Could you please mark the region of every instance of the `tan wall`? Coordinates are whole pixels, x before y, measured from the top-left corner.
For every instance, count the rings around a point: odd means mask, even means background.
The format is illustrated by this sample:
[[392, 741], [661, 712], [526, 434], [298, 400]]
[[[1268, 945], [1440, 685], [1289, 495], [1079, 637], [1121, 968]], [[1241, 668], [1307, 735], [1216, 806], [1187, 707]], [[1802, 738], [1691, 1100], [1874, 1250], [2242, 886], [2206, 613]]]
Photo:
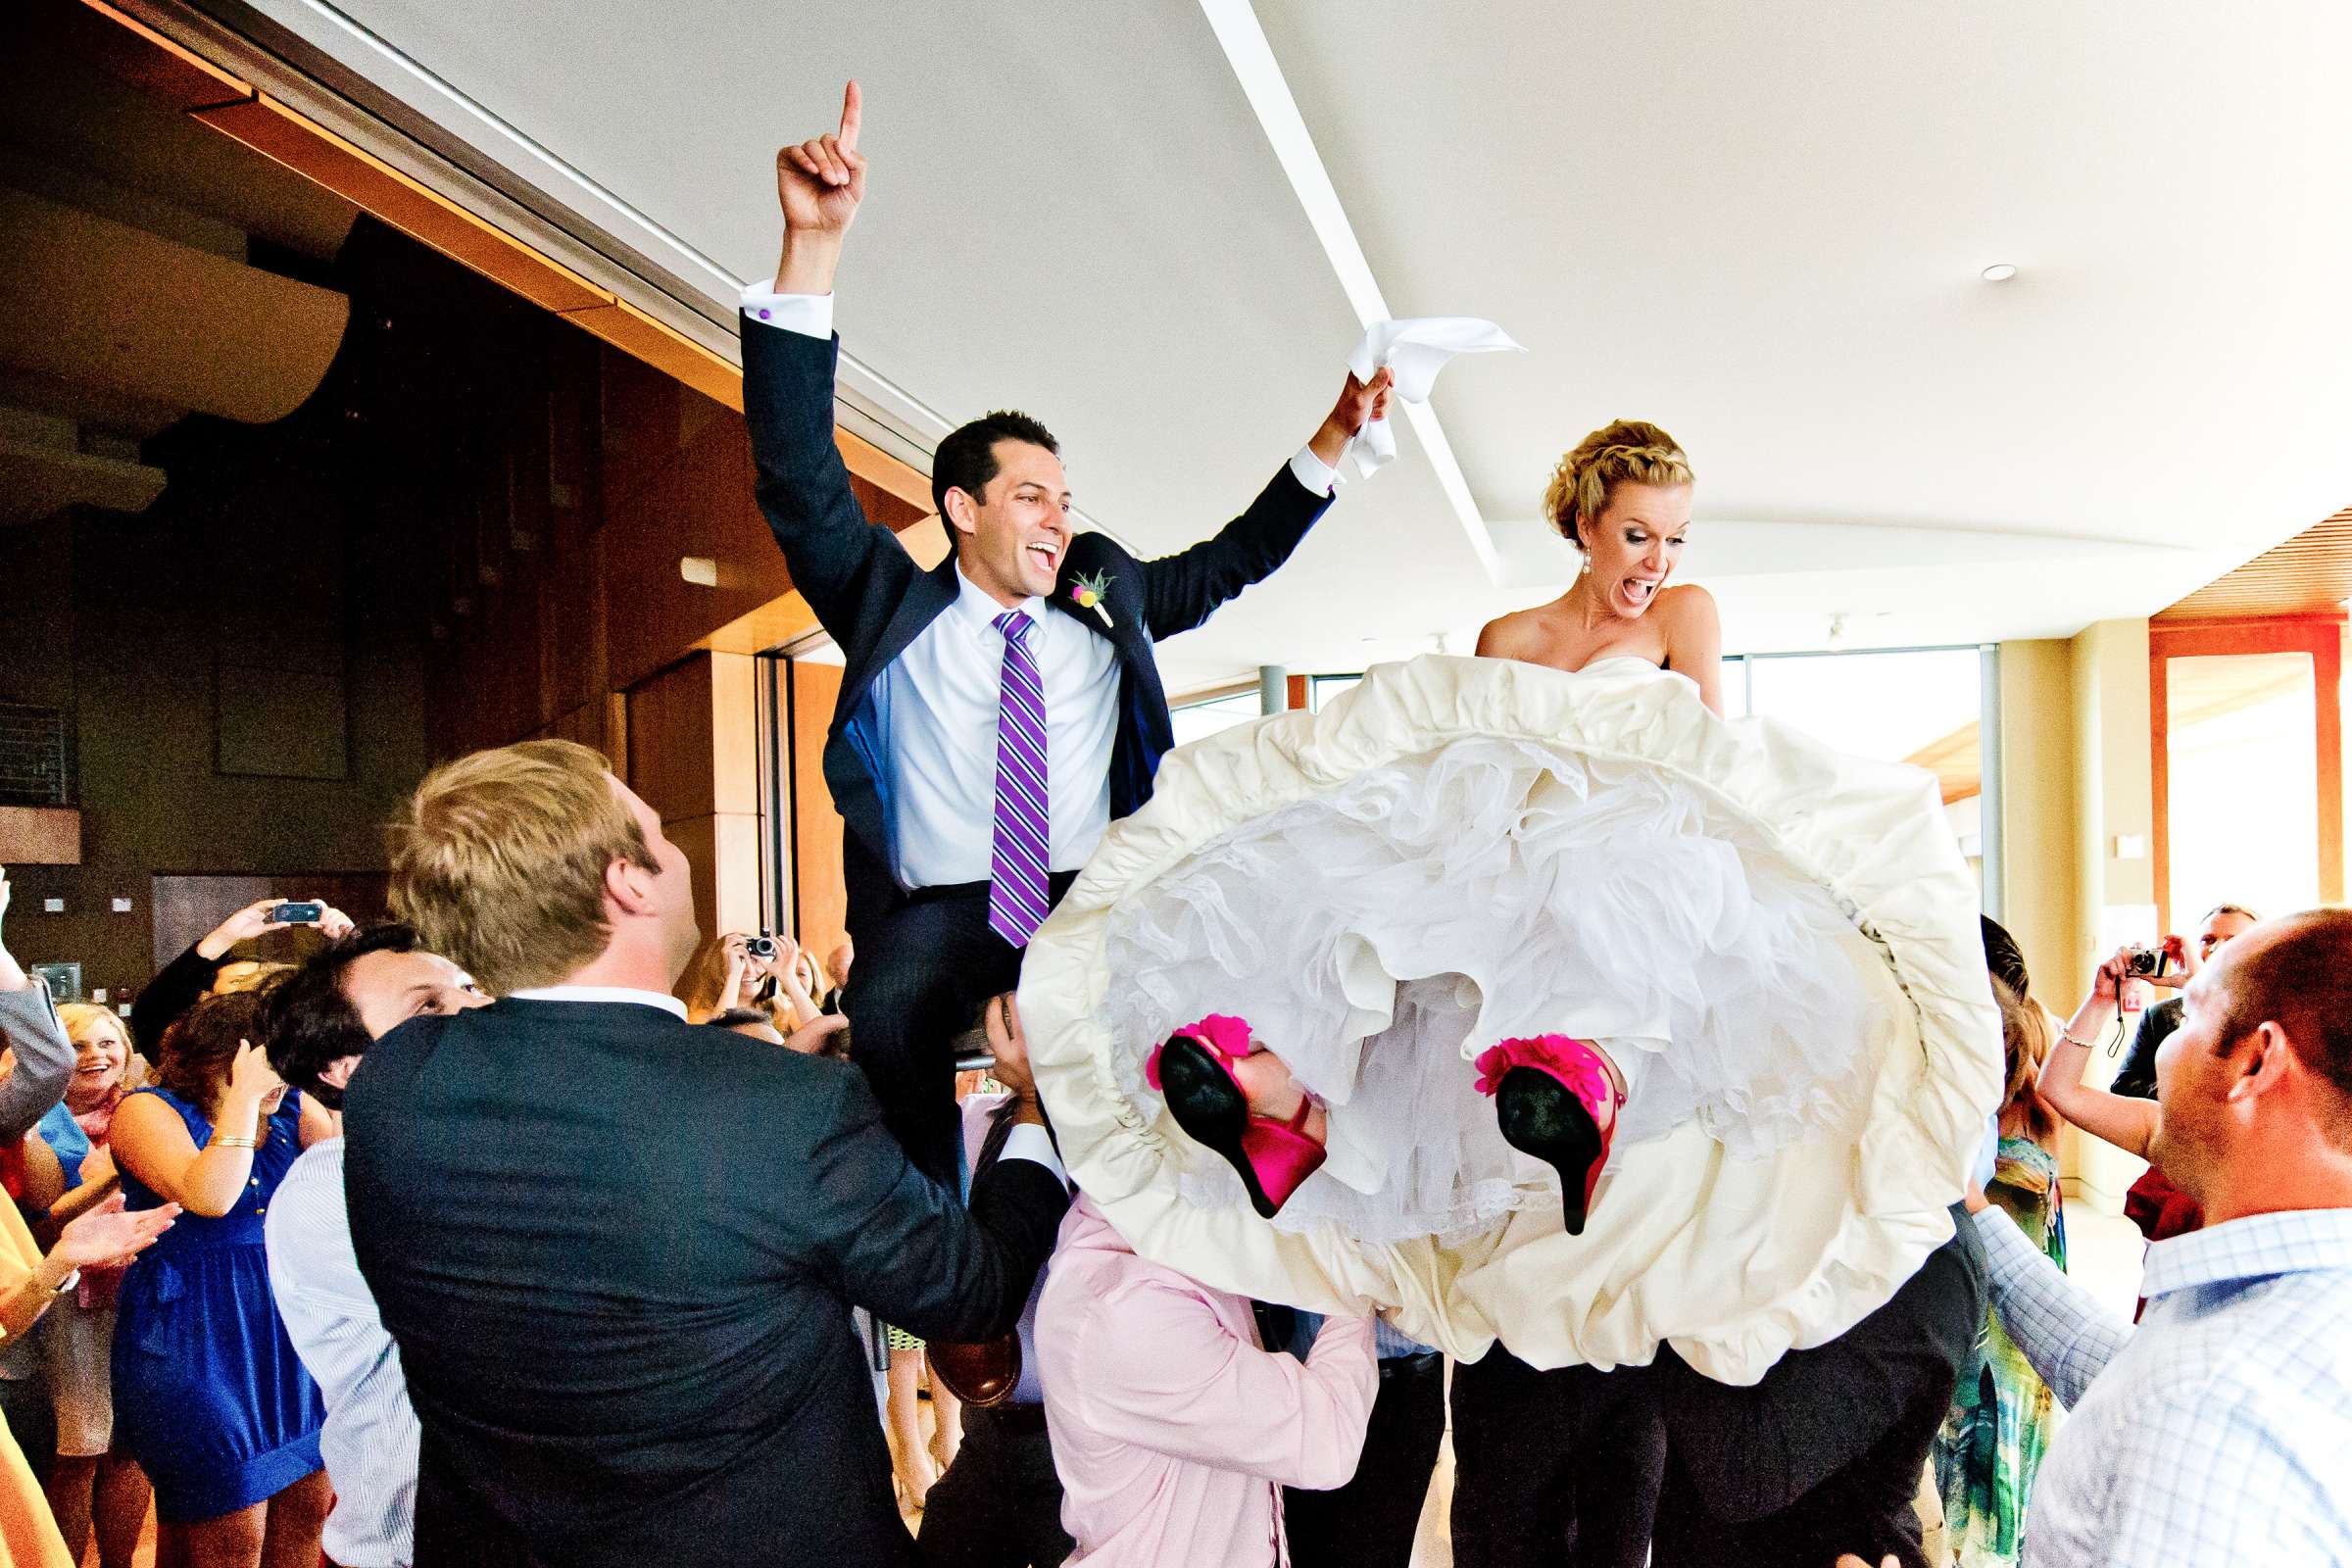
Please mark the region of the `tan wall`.
[[[2093, 624], [2072, 639], [2011, 642], [2001, 647], [2001, 713], [2005, 920], [2027, 954], [2038, 1000], [2063, 1019], [2078, 1004], [2100, 957], [2110, 910], [2153, 905], [2152, 819], [2146, 621], [2111, 620]], [[2062, 1136], [2060, 1164], [2081, 1195], [2112, 1212], [2142, 1162], [2070, 1128]], [[2093, 1054], [2086, 1080], [2103, 1082], [2121, 1063], [2103, 1049]], [[2143, 853], [2128, 859], [2116, 855], [2118, 838], [2137, 838]]]
[[2004, 924], [2018, 940], [2042, 1000], [2051, 1003], [2073, 983], [2078, 926], [2075, 732], [2072, 645], [2060, 639], [2002, 643], [1999, 652], [2000, 768]]

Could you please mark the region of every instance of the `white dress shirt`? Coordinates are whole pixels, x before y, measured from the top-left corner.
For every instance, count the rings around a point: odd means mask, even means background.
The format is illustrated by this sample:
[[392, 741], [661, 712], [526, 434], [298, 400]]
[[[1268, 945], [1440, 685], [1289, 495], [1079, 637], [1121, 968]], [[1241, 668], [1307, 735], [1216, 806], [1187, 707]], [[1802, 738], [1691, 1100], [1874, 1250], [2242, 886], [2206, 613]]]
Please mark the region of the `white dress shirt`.
[[682, 1001], [672, 996], [634, 988], [569, 985], [557, 985], [515, 991], [509, 994], [510, 1000], [578, 1003], [625, 1004], [652, 1006], [671, 1013], [681, 1021], [688, 1021], [688, 1009]]
[[1976, 1216], [1990, 1264], [1993, 1299], [2003, 1326], [2070, 1413], [2042, 1461], [2026, 1522], [2022, 1561], [2029, 1568], [2308, 1568], [2352, 1563], [2352, 1209], [2296, 1210], [2250, 1216], [2158, 1242], [2149, 1249], [2142, 1283], [2148, 1307], [2137, 1329], [2105, 1311], [1994, 1207]]
[[[985, 882], [992, 878], [1001, 679], [1005, 638], [992, 623], [1005, 609], [957, 570], [958, 598], [897, 657], [875, 682], [875, 699], [890, 753], [893, 870], [907, 889]], [[1110, 640], [1031, 598], [1016, 607], [1036, 624], [1027, 644], [1036, 659], [1046, 699], [1051, 870], [1072, 871], [1082, 867], [1109, 824], [1109, 771], [1117, 734], [1118, 671]], [[833, 327], [833, 295], [778, 294], [754, 285], [741, 295], [747, 317], [785, 330], [829, 340]], [[1315, 494], [1331, 494], [1336, 474], [1306, 448], [1290, 465], [1297, 480]]]
[[278, 1311], [300, 1359], [318, 1385], [327, 1410], [319, 1446], [335, 1497], [320, 1543], [326, 1557], [346, 1568], [405, 1568], [411, 1564], [420, 1428], [408, 1395], [398, 1348], [385, 1329], [354, 1253], [343, 1184], [344, 1139], [337, 1137], [315, 1145], [298, 1156], [270, 1201], [264, 1222], [269, 1274]]
[[[909, 889], [988, 881], [992, 875], [1002, 671], [1007, 638], [993, 623], [1006, 609], [956, 568], [957, 598], [886, 667], [876, 682], [875, 700], [891, 757], [894, 868], [902, 885]], [[1027, 642], [1045, 692], [1051, 869], [1063, 872], [1081, 867], [1109, 825], [1109, 775], [1117, 730], [1118, 670], [1112, 642], [1032, 597], [1015, 608], [1033, 623]]]

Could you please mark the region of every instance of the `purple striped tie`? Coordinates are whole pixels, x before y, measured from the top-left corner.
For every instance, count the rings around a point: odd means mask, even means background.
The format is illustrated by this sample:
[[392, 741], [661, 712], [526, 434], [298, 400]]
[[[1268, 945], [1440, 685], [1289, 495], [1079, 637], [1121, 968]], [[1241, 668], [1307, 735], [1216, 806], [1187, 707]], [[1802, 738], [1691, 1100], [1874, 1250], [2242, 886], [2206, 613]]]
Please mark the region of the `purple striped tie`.
[[991, 927], [1010, 945], [1023, 948], [1049, 911], [1050, 815], [1047, 788], [1047, 726], [1042, 681], [1035, 658], [1025, 643], [1035, 623], [1019, 610], [1000, 615], [993, 623], [1006, 638], [1002, 676], [990, 914]]

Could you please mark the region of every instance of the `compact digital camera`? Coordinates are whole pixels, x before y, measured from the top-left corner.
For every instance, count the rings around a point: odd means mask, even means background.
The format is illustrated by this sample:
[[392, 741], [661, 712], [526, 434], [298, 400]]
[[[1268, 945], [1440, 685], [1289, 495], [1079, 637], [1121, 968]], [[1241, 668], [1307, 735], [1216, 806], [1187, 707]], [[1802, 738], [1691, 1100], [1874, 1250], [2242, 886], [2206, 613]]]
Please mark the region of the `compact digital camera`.
[[746, 939], [746, 951], [750, 956], [761, 958], [773, 958], [778, 952], [776, 941], [771, 935], [761, 934]]
[[2164, 976], [2170, 971], [2171, 956], [2163, 950], [2134, 947], [2128, 952], [2126, 962], [2127, 976], [2137, 978], [2152, 978]]

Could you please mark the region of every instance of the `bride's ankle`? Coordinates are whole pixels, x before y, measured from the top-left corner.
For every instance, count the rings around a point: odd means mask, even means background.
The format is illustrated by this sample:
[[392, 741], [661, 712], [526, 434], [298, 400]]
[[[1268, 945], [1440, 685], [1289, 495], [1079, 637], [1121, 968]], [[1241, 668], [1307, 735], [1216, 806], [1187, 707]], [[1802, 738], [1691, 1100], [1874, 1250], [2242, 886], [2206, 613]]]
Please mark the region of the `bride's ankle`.
[[1288, 1066], [1277, 1054], [1262, 1048], [1230, 1067], [1251, 1114], [1287, 1120], [1296, 1113], [1305, 1096], [1303, 1089], [1292, 1076]]

